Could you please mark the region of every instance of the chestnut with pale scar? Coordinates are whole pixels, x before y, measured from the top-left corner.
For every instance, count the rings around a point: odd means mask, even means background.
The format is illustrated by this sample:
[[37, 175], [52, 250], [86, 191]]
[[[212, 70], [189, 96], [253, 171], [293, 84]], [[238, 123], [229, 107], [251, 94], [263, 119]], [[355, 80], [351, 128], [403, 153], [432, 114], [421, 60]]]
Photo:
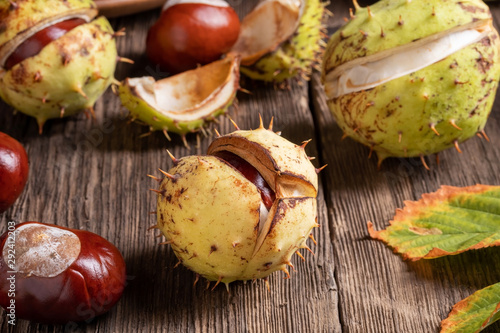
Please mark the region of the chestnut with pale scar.
[[13, 231], [7, 232], [0, 236], [1, 255], [0, 260], [0, 281], [7, 281], [14, 273], [15, 285], [15, 299], [8, 284], [0, 283], [0, 305], [6, 310], [12, 299], [16, 300], [16, 317], [40, 323], [55, 324], [88, 321], [109, 311], [121, 297], [125, 285], [126, 277], [125, 262], [119, 250], [104, 238], [87, 231], [66, 228], [54, 225], [35, 222], [26, 222], [17, 225]]

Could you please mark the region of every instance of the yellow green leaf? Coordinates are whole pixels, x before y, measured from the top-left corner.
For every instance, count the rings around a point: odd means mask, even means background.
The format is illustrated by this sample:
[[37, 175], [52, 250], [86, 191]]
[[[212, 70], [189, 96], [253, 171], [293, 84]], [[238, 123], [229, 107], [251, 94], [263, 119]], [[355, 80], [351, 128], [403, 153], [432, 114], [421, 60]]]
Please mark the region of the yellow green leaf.
[[436, 192], [423, 195], [421, 199], [415, 202], [407, 201], [403, 209], [398, 209], [388, 228], [380, 231], [374, 230], [373, 224], [368, 221], [368, 230], [371, 237], [382, 241], [394, 249], [395, 253], [400, 253], [405, 259], [414, 260], [434, 258], [461, 253], [468, 250], [500, 245], [500, 186], [477, 185], [466, 187], [458, 187], [444, 186]]
[[496, 321], [500, 319], [500, 283], [495, 284], [478, 291], [455, 305], [446, 319], [441, 322], [441, 333], [469, 332], [474, 333], [479, 332]]

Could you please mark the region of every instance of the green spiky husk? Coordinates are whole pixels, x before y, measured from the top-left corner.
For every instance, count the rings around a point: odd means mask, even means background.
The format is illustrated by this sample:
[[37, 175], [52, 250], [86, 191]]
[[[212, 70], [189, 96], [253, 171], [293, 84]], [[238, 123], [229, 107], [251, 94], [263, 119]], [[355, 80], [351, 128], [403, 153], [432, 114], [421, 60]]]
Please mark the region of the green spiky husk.
[[[487, 6], [481, 0], [468, 0], [464, 1], [458, 0], [445, 1], [423, 0], [416, 1], [400, 0], [382, 0], [367, 8], [358, 8], [355, 13], [355, 17], [330, 37], [326, 49], [322, 66], [324, 74], [339, 66], [354, 59], [369, 56], [396, 48], [433, 35], [478, 21], [491, 19], [491, 14]], [[373, 14], [370, 17], [369, 11]]]
[[327, 5], [319, 0], [306, 0], [304, 12], [301, 18], [296, 32], [291, 39], [283, 43], [274, 51], [266, 55], [250, 66], [241, 66], [240, 70], [245, 75], [253, 79], [271, 82], [281, 82], [299, 75], [308, 78], [312, 71], [312, 67], [317, 64], [322, 56], [322, 49], [320, 44], [322, 40], [323, 20], [325, 13], [325, 6]]
[[[36, 118], [40, 126], [48, 119], [60, 117], [61, 113], [65, 116], [72, 115], [84, 109], [91, 108], [95, 102], [113, 81], [117, 55], [112, 27], [105, 17], [101, 17], [91, 22], [78, 26], [60, 38], [50, 43], [40, 51], [38, 55], [26, 59], [15, 66], [0, 77], [0, 97], [6, 102], [18, 110]], [[85, 96], [78, 91], [80, 87]]]
[[28, 1], [12, 1], [12, 5], [10, 1], [0, 1], [0, 32], [0, 48], [6, 43], [16, 36], [18, 33], [23, 32], [43, 22], [53, 19], [54, 15], [65, 15], [87, 9], [95, 9], [96, 6], [92, 0], [67, 0], [63, 1], [57, 0], [32, 0]]
[[[347, 135], [377, 152], [380, 161], [390, 156], [401, 157], [411, 157], [436, 153], [466, 140], [483, 130], [492, 107], [500, 75], [499, 52], [499, 36], [494, 30], [488, 37], [457, 52], [439, 62], [411, 74], [393, 80], [366, 91], [351, 93], [328, 101], [329, 106], [339, 125]], [[430, 127], [434, 125], [438, 135]], [[452, 120], [460, 129], [453, 127]]]
[[[252, 131], [238, 131], [216, 138], [207, 151], [208, 156], [189, 156], [174, 161], [174, 167], [168, 171], [169, 175], [161, 181], [157, 199], [157, 227], [162, 231], [175, 254], [182, 264], [210, 281], [228, 283], [238, 280], [252, 280], [266, 277], [276, 271], [281, 270], [288, 274], [286, 267], [297, 250], [307, 248], [306, 241], [313, 228], [317, 227], [317, 173], [302, 147], [294, 145], [271, 131], [261, 127]], [[260, 225], [260, 212], [263, 200], [257, 187], [235, 168], [215, 156], [222, 151], [231, 151], [253, 165], [265, 179], [273, 178], [279, 191], [267, 218], [268, 228]], [[302, 190], [289, 197], [280, 197], [286, 193], [285, 187], [293, 181]]]
[[200, 118], [190, 121], [177, 121], [165, 115], [152, 107], [135, 93], [128, 84], [121, 84], [118, 89], [118, 93], [121, 100], [122, 105], [129, 110], [131, 119], [149, 126], [150, 131], [163, 131], [176, 133], [180, 135], [197, 132], [221, 115], [225, 114], [233, 103], [236, 96], [236, 90], [235, 92], [230, 100], [221, 108], [214, 110], [208, 117]]

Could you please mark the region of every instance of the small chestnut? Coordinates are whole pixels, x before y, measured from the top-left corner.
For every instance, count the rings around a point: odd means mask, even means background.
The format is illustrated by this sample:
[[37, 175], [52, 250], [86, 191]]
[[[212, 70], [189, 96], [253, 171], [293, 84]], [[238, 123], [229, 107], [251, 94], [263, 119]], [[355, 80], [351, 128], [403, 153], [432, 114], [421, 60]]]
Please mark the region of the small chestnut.
[[27, 181], [29, 170], [27, 153], [21, 144], [15, 139], [4, 133], [0, 132], [0, 214], [6, 210], [15, 202], [22, 192]]
[[199, 65], [204, 65], [215, 61], [230, 50], [237, 40], [240, 29], [240, 22], [237, 13], [224, 0], [171, 0], [166, 3], [158, 20], [149, 30], [146, 42], [147, 55], [153, 63], [160, 65], [161, 69], [174, 74], [195, 68]]
[[87, 231], [71, 229], [53, 225], [35, 222], [26, 222], [17, 225], [9, 224], [8, 229], [0, 238], [0, 305], [9, 313], [10, 309], [15, 308], [15, 317], [41, 323], [54, 324], [87, 321], [106, 312], [114, 306], [121, 296], [125, 285], [126, 277], [125, 263], [119, 250], [109, 242], [96, 234]]

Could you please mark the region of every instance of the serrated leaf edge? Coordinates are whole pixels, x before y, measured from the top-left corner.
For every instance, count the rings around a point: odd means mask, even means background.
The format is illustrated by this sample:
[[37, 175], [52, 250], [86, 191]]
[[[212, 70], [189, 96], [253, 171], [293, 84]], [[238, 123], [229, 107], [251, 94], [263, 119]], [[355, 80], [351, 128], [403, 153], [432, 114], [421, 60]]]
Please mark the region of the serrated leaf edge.
[[[451, 329], [456, 325], [456, 322], [452, 320], [454, 316], [458, 316], [461, 311], [468, 306], [472, 299], [476, 297], [478, 293], [482, 292], [486, 289], [491, 288], [496, 284], [489, 286], [475, 292], [464, 299], [455, 304], [449, 314], [447, 318], [441, 321], [441, 333], [446, 332], [453, 332], [448, 330]], [[482, 324], [480, 328], [474, 332], [470, 333], [477, 333], [481, 331], [492, 323], [490, 322], [493, 317], [500, 309], [500, 303], [498, 303], [495, 309], [486, 319]]]
[[[419, 201], [404, 201], [404, 205], [403, 209], [397, 208], [393, 220], [388, 221], [390, 226], [426, 213], [434, 206], [449, 201], [458, 195], [482, 193], [499, 188], [497, 186], [478, 184], [466, 187], [459, 187], [444, 185], [435, 192], [429, 193], [424, 193]], [[413, 257], [406, 253], [402, 253], [399, 248], [391, 245], [383, 238], [382, 234], [387, 231], [387, 228], [379, 231], [375, 230], [372, 222], [368, 220], [367, 226], [370, 237], [376, 240], [380, 240], [387, 245], [393, 248], [393, 252], [401, 254], [404, 260], [416, 261], [422, 259], [431, 259], [453, 254], [458, 254], [470, 250], [500, 245], [500, 241], [486, 246], [480, 242], [474, 246], [457, 252], [448, 252], [438, 248], [432, 248], [426, 255], [418, 257]]]

